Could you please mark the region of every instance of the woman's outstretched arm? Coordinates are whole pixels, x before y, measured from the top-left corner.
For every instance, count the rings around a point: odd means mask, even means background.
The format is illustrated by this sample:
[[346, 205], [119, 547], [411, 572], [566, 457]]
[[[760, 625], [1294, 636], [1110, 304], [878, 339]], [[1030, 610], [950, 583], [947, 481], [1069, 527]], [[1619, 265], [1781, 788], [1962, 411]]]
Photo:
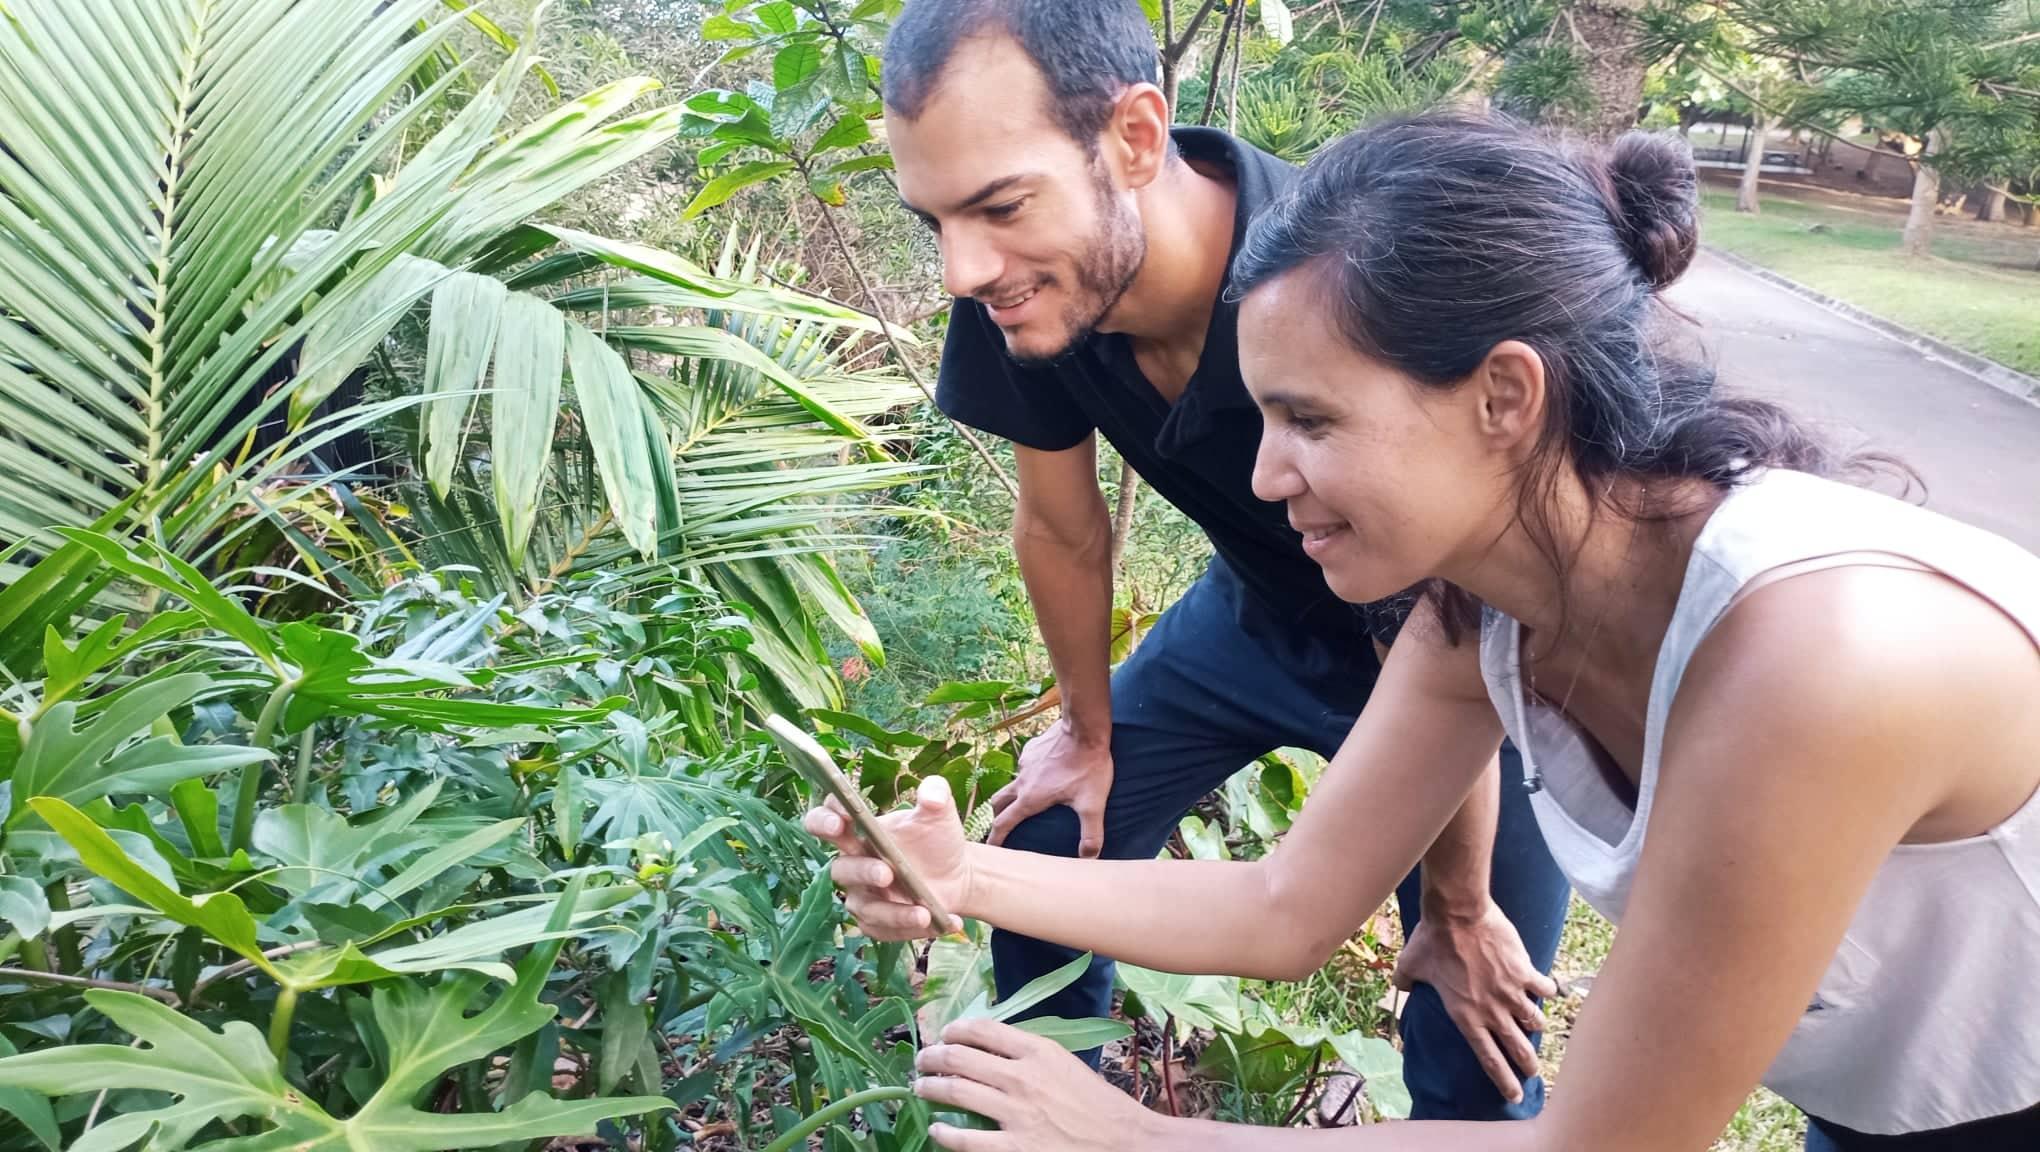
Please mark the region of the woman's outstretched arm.
[[[1001, 1123], [996, 1134], [938, 1129], [936, 1143], [959, 1152], [1331, 1152], [1572, 1152], [1579, 1149], [1696, 1152], [1709, 1146], [1781, 1050], [1813, 995], [1875, 873], [1908, 832], [1958, 810], [1966, 814], [1950, 834], [1969, 835], [2004, 819], [2034, 786], [2029, 762], [2005, 749], [2004, 726], [1975, 718], [2009, 716], [2035, 690], [2031, 644], [2007, 621], [1945, 586], [1929, 608], [1913, 573], [1848, 571], [1794, 579], [1756, 593], [1719, 626], [1690, 664], [1670, 721], [1646, 845], [1617, 942], [1567, 1046], [1563, 1089], [1536, 1120], [1501, 1124], [1413, 1123], [1329, 1131], [1255, 1128], [1157, 1117], [1037, 1038], [985, 1021], [963, 1021], [923, 1053], [918, 1092], [931, 1101], [969, 1108]], [[2025, 774], [2002, 796], [1988, 766], [2016, 761]]]
[[[1365, 711], [1319, 780], [1296, 822], [1269, 857], [1257, 862], [1075, 860], [964, 843], [946, 788], [932, 781], [915, 810], [886, 817], [894, 835], [953, 911], [997, 927], [1160, 970], [1288, 980], [1312, 972], [1387, 898], [1435, 839], [1495, 755], [1502, 731], [1480, 680], [1475, 645], [1448, 646], [1435, 622], [1420, 609], [1391, 652]], [[926, 913], [890, 889], [891, 871], [846, 833], [841, 816], [820, 809], [809, 817], [809, 829], [833, 842], [842, 854], [833, 871], [862, 930], [881, 939], [929, 935]]]

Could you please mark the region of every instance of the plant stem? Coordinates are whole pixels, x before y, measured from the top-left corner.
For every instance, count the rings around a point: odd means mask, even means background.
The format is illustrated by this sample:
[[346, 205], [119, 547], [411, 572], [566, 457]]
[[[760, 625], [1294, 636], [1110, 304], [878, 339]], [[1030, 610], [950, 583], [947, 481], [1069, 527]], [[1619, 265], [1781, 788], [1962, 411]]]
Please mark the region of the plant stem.
[[154, 998], [173, 1007], [179, 1006], [180, 1001], [174, 992], [145, 985], [123, 982], [109, 981], [20, 968], [0, 968], [0, 978], [12, 978], [29, 982], [68, 987], [91, 988], [129, 992]]
[[290, 985], [284, 985], [280, 989], [269, 1031], [269, 1047], [281, 1067], [285, 1063], [291, 1026], [299, 994], [296, 988]]
[[[197, 981], [192, 988], [192, 999], [195, 1005], [202, 997], [203, 991], [218, 981], [233, 978], [254, 970], [256, 964], [246, 959], [240, 959]], [[274, 960], [299, 952], [327, 946], [324, 941], [313, 940], [301, 942], [265, 950], [262, 954], [265, 960]]]
[[[75, 930], [67, 928], [52, 931], [50, 935], [56, 954], [52, 970], [62, 972], [82, 970]], [[52, 912], [62, 912], [71, 910], [67, 883], [60, 880], [50, 883], [45, 890], [45, 898]]]
[[292, 783], [291, 800], [292, 804], [301, 804], [305, 802], [309, 778], [309, 771], [314, 742], [315, 724], [308, 724], [301, 735], [295, 771]]
[[901, 1087], [881, 1087], [866, 1090], [844, 1098], [809, 1116], [766, 1147], [762, 1152], [791, 1152], [795, 1149], [804, 1148], [807, 1138], [815, 1132], [865, 1106], [887, 1101], [913, 1099], [912, 1089]]
[[50, 967], [45, 942], [40, 939], [23, 939], [19, 945], [23, 963], [36, 972], [41, 973], [49, 972]]
[[18, 931], [10, 931], [4, 937], [0, 937], [0, 966], [4, 966], [22, 946], [24, 940]]
[[[253, 824], [262, 782], [264, 763], [256, 762], [243, 768], [239, 779], [229, 852], [243, 850], [250, 846]], [[251, 744], [256, 748], [268, 749], [290, 697], [302, 682], [298, 678], [283, 680], [270, 695], [259, 717]]]
[[1170, 1065], [1173, 1059], [1173, 1046], [1174, 1020], [1172, 1014], [1165, 1014], [1162, 1041], [1162, 1057], [1160, 1075], [1164, 1098], [1170, 1117], [1180, 1116], [1174, 1091], [1173, 1080]]
[[1304, 1080], [1302, 1087], [1293, 1106], [1278, 1127], [1286, 1128], [1292, 1126], [1309, 1103], [1311, 1090], [1315, 1085], [1322, 1062], [1322, 1045], [1319, 1051], [1313, 1054], [1312, 1062]]
[[1209, 126], [1216, 107], [1223, 67], [1226, 63], [1228, 38], [1232, 35], [1244, 5], [1243, 0], [1234, 0], [1228, 7], [1225, 21], [1221, 26], [1217, 47], [1208, 80], [1206, 99], [1199, 121], [1200, 125]]

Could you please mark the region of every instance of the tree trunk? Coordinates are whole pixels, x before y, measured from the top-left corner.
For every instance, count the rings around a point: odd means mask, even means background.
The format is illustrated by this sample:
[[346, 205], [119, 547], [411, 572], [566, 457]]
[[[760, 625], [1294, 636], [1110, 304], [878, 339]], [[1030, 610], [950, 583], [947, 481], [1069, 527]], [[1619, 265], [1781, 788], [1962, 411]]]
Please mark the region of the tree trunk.
[[1586, 83], [1593, 98], [1593, 109], [1572, 126], [1595, 139], [1610, 140], [1633, 128], [1641, 104], [1646, 65], [1639, 51], [1640, 30], [1636, 18], [1646, 0], [1575, 0], [1560, 11], [1558, 36], [1576, 36], [1573, 49], [1585, 60], [1587, 71]]
[[1987, 197], [1978, 214], [1979, 219], [1986, 222], [2003, 222], [2006, 217], [2007, 194], [2005, 188], [1989, 188]]
[[1759, 193], [1760, 172], [1770, 133], [1777, 122], [1777, 118], [1758, 112], [1753, 118], [1757, 130], [1747, 141], [1744, 153], [1744, 167], [1736, 203], [1736, 211], [1751, 214], [1760, 214]]
[[1930, 162], [1935, 140], [1931, 136], [1927, 145], [1922, 151], [1916, 172], [1910, 209], [1903, 235], [1901, 251], [1908, 256], [1924, 256], [1930, 254], [1936, 207], [1939, 199], [1940, 175]]

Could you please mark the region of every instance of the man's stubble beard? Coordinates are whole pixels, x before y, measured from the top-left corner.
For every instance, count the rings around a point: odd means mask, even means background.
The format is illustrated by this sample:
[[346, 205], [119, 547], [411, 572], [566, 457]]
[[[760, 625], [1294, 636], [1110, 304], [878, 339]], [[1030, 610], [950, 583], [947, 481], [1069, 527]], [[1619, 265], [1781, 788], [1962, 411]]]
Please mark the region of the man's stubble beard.
[[1101, 170], [1094, 170], [1101, 223], [1096, 241], [1085, 245], [1086, 256], [1078, 262], [1074, 295], [1065, 314], [1065, 326], [1069, 335], [1055, 352], [1039, 355], [1012, 354], [1015, 360], [1028, 365], [1049, 365], [1068, 357], [1090, 339], [1099, 324], [1121, 300], [1144, 264], [1146, 249], [1144, 229], [1138, 213], [1115, 196], [1108, 176]]

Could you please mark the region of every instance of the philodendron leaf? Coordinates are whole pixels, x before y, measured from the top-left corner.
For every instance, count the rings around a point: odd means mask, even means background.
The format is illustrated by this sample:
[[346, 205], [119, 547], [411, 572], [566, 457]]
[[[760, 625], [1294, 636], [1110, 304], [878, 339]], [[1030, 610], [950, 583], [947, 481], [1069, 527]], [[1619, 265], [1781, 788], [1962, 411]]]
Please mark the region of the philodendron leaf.
[[260, 1033], [249, 1023], [232, 1020], [218, 1033], [145, 996], [93, 988], [83, 994], [90, 1005], [145, 1045], [67, 1045], [0, 1059], [0, 1085], [50, 1096], [144, 1088], [175, 1096], [170, 1106], [107, 1118], [71, 1147], [71, 1152], [112, 1152], [129, 1147], [154, 1129], [161, 1145], [181, 1147], [199, 1130], [215, 1121], [251, 1119], [274, 1126], [259, 1135], [228, 1138], [202, 1147], [218, 1152], [264, 1150], [299, 1152], [434, 1152], [591, 1133], [600, 1121], [672, 1107], [663, 1097], [612, 1098], [567, 1102], [534, 1092], [500, 1113], [444, 1114], [421, 1112], [410, 1104], [422, 1089], [459, 1065], [488, 1057], [548, 1023], [557, 1010], [536, 1000], [520, 982], [471, 1015], [467, 1011], [486, 978], [465, 974], [428, 989], [408, 981], [375, 990], [371, 1009], [390, 1075], [359, 1112], [343, 1121], [302, 1096], [284, 1076]]
[[1120, 1021], [1099, 1018], [1087, 1019], [1071, 1019], [1059, 1017], [1039, 1017], [1015, 1024], [1016, 1028], [1051, 1040], [1072, 1052], [1081, 1052], [1130, 1035], [1132, 1031], [1130, 1026]]
[[58, 799], [44, 797], [30, 800], [31, 808], [75, 849], [86, 867], [174, 921], [203, 930], [217, 941], [274, 977], [276, 970], [261, 952], [255, 921], [239, 897], [231, 892], [207, 893], [191, 899], [132, 859], [107, 832], [73, 806]]
[[1092, 963], [1092, 954], [1087, 952], [1075, 958], [1064, 966], [1029, 983], [1009, 997], [987, 1008], [965, 1011], [960, 1018], [982, 1017], [1007, 1023], [1020, 1013], [1044, 1001], [1076, 981]]
[[[8, 1087], [0, 1089], [0, 1113], [11, 1114], [27, 1128], [43, 1146], [53, 1152], [61, 1152], [61, 1132], [53, 1110], [47, 1099], [24, 1089]], [[17, 1051], [4, 1035], [0, 1035], [0, 1058], [17, 1055]]]
[[42, 934], [49, 926], [51, 911], [42, 888], [25, 877], [17, 875], [0, 875], [0, 922], [26, 939], [34, 939]]
[[234, 598], [214, 587], [196, 568], [154, 544], [146, 541], [129, 544], [99, 533], [76, 529], [57, 529], [58, 533], [95, 554], [100, 561], [123, 575], [181, 598], [206, 622], [235, 638], [260, 658], [274, 667], [277, 655], [266, 626]]
[[54, 704], [36, 719], [13, 772], [13, 807], [6, 824], [13, 826], [29, 815], [28, 801], [38, 796], [53, 797], [77, 806], [114, 793], [161, 793], [183, 780], [227, 771], [272, 758], [267, 750], [229, 745], [184, 745], [160, 735], [123, 747], [124, 743], [147, 730], [157, 719], [195, 699], [207, 687], [207, 677], [192, 673], [136, 684], [83, 726], [76, 724], [77, 705], [70, 701]]
[[1403, 1075], [1403, 1055], [1387, 1040], [1357, 1032], [1332, 1036], [1328, 1042], [1344, 1063], [1362, 1077], [1365, 1093], [1378, 1114], [1389, 1119], [1407, 1119], [1414, 1104]]

